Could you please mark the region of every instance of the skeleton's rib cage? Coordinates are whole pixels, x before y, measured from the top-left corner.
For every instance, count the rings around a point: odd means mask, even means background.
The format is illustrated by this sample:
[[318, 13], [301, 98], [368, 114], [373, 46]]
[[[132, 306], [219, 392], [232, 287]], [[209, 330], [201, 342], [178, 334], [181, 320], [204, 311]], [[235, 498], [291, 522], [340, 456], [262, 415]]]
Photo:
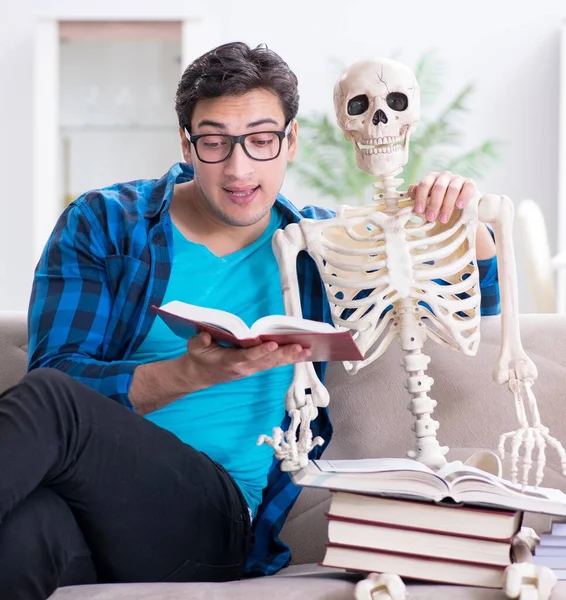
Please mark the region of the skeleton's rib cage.
[[317, 264], [325, 285], [335, 325], [350, 328], [365, 358], [359, 368], [379, 357], [397, 335], [399, 317], [396, 305], [400, 299], [410, 298], [418, 325], [435, 341], [470, 355], [475, 354], [479, 341], [480, 303], [478, 267], [475, 258], [475, 228], [469, 227], [470, 211], [477, 210], [477, 204], [464, 211], [456, 211], [449, 224], [429, 223], [412, 213], [412, 201], [392, 216], [376, 210], [375, 206], [364, 208], [343, 207], [331, 225], [325, 221], [303, 220], [300, 225], [307, 243], [307, 249]]

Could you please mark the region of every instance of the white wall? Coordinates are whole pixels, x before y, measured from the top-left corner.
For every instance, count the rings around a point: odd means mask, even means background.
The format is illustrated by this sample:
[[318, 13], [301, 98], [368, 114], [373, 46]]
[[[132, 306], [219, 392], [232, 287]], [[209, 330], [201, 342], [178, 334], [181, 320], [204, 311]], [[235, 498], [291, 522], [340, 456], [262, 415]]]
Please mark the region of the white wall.
[[[465, 146], [491, 136], [505, 141], [503, 161], [479, 181], [482, 191], [508, 194], [516, 201], [529, 196], [541, 203], [550, 226], [551, 245], [556, 248], [555, 224], [557, 188], [559, 33], [562, 19], [566, 17], [566, 3], [562, 0], [540, 0], [536, 3], [477, 0], [470, 4], [441, 0], [425, 3], [418, 0], [407, 0], [402, 3], [353, 0], [346, 4], [312, 1], [287, 0], [275, 13], [272, 7], [267, 15], [265, 0], [216, 0], [207, 4], [161, 0], [158, 13], [154, 2], [99, 0], [95, 8], [72, 0], [52, 0], [46, 8], [41, 0], [22, 0], [18, 3], [0, 0], [0, 74], [4, 84], [0, 100], [0, 169], [4, 215], [0, 231], [0, 275], [10, 293], [0, 296], [0, 309], [26, 307], [32, 264], [30, 246], [24, 233], [29, 229], [32, 183], [29, 141], [32, 135], [31, 108], [33, 21], [38, 12], [53, 16], [65, 14], [88, 18], [126, 18], [134, 16], [178, 18], [181, 13], [214, 9], [218, 38], [212, 42], [240, 39], [253, 44], [265, 42], [285, 58], [298, 75], [301, 87], [301, 113], [321, 108], [330, 111], [335, 74], [329, 62], [333, 57], [344, 63], [372, 55], [389, 55], [401, 48], [400, 58], [410, 63], [426, 49], [437, 48], [440, 57], [447, 61], [448, 95], [473, 78], [478, 84], [472, 116], [465, 121]], [[300, 205], [312, 201], [312, 194], [289, 184], [283, 190]], [[521, 310], [528, 310], [528, 300], [521, 299]]]

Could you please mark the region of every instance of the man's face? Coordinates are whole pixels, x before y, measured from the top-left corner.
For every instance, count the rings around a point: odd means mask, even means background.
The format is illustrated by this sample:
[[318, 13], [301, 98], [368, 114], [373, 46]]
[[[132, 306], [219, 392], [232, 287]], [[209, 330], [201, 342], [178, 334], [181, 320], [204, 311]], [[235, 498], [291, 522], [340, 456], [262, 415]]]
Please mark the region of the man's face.
[[[236, 144], [230, 157], [222, 162], [211, 164], [200, 161], [193, 144], [189, 144], [184, 137], [183, 152], [185, 160], [194, 166], [195, 182], [202, 196], [202, 207], [214, 220], [231, 226], [244, 227], [254, 225], [267, 217], [282, 185], [287, 163], [295, 157], [297, 146], [297, 126], [294, 122], [291, 134], [282, 140], [280, 155], [276, 158], [268, 161], [255, 161], [245, 153], [241, 144]], [[191, 135], [212, 134], [240, 135], [252, 132], [273, 131], [283, 131], [286, 125], [283, 111], [279, 98], [270, 91], [259, 89], [242, 95], [200, 100], [196, 105], [191, 122]]]

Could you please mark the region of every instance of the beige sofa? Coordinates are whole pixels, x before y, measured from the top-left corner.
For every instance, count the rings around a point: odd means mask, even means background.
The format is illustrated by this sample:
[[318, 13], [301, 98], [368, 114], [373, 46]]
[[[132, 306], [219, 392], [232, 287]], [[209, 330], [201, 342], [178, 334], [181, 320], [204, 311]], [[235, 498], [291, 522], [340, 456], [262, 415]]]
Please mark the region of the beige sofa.
[[[328, 494], [318, 490], [304, 490], [292, 511], [281, 535], [293, 550], [293, 565], [276, 576], [221, 584], [212, 583], [103, 585], [60, 588], [50, 600], [193, 600], [250, 600], [264, 598], [295, 600], [354, 600], [355, 576], [315, 566], [323, 554], [325, 539], [325, 511], [328, 506]], [[483, 319], [481, 345], [477, 357], [468, 357], [429, 343], [425, 351], [433, 357], [429, 371], [435, 381], [431, 395], [439, 401], [435, 414], [440, 423], [439, 440], [453, 448], [449, 456], [463, 459], [476, 448], [496, 448], [499, 434], [517, 428], [510, 391], [492, 382], [491, 372], [499, 347], [499, 317]], [[340, 363], [330, 366], [327, 381], [331, 396], [330, 408], [336, 434], [324, 457], [346, 458], [385, 456], [403, 456], [411, 444], [411, 416], [407, 409], [408, 397], [403, 387], [404, 379], [399, 348], [393, 345], [382, 358], [353, 377], [346, 374]], [[564, 385], [566, 381], [566, 315], [521, 315], [521, 327], [524, 346], [539, 368], [539, 378], [534, 389], [538, 398], [543, 423], [551, 427], [551, 433], [566, 443], [566, 418]], [[5, 388], [18, 381], [25, 371], [26, 355], [25, 317], [21, 314], [0, 314], [0, 389]], [[427, 584], [410, 584], [410, 600], [442, 600], [503, 599], [505, 594], [498, 590]], [[566, 479], [559, 472], [557, 453], [549, 451], [545, 485], [566, 489]], [[526, 520], [540, 532], [549, 528], [548, 517], [528, 515]], [[566, 599], [566, 582], [559, 582], [551, 599]]]

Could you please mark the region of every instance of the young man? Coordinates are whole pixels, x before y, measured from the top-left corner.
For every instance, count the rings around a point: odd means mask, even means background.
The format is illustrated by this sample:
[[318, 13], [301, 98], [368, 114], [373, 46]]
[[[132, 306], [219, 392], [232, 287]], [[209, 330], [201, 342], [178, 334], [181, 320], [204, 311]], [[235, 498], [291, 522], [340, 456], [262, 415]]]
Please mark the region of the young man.
[[[249, 323], [263, 315], [284, 312], [279, 274], [271, 246], [272, 232], [304, 217], [329, 218], [331, 211], [310, 207], [299, 211], [279, 194], [287, 163], [297, 154], [297, 79], [280, 57], [268, 50], [234, 42], [212, 50], [189, 65], [178, 86], [176, 101], [184, 160], [157, 181], [136, 181], [86, 193], [69, 206], [59, 220], [37, 266], [29, 312], [29, 374], [0, 400], [0, 588], [11, 600], [45, 598], [58, 586], [95, 582], [232, 580], [247, 574], [272, 574], [287, 564], [290, 552], [277, 536], [299, 491], [273, 460], [270, 447], [256, 445], [257, 435], [286, 421], [283, 397], [292, 377], [292, 364], [309, 359], [308, 349], [269, 343], [247, 350], [219, 347], [204, 333], [186, 343], [169, 332], [151, 307], [174, 299], [232, 311]], [[411, 192], [431, 220], [452, 212], [455, 203], [464, 204], [475, 192], [474, 184], [447, 172], [429, 175]], [[315, 320], [331, 319], [318, 274], [308, 256], [300, 256], [298, 267], [304, 315]], [[485, 227], [480, 229], [478, 243], [483, 290], [491, 301], [485, 311], [497, 312], [497, 285], [493, 243]], [[313, 435], [332, 436], [326, 410], [313, 423]], [[322, 380], [325, 365], [315, 365]]]

